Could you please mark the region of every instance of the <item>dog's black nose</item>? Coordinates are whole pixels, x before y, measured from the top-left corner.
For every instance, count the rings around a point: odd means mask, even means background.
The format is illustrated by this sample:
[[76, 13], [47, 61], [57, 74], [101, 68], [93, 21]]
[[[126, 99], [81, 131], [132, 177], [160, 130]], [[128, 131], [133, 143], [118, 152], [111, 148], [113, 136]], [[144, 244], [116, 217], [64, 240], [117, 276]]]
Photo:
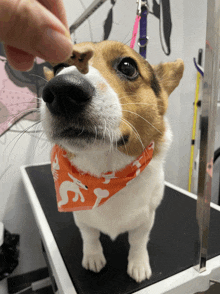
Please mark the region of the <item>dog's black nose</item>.
[[43, 99], [46, 103], [48, 108], [52, 114], [69, 116], [75, 113], [81, 112], [84, 108], [91, 100], [95, 92], [95, 88], [84, 78], [75, 74], [62, 74], [55, 77], [48, 82], [44, 88], [42, 94]]

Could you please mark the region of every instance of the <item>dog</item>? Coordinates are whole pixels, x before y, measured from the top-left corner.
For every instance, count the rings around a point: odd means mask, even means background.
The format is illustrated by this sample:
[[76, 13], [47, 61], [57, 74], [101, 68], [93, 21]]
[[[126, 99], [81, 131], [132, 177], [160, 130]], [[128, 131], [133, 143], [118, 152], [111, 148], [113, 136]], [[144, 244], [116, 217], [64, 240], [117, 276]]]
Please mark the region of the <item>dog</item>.
[[[147, 247], [150, 233], [154, 223], [155, 213], [163, 197], [164, 189], [164, 165], [165, 157], [172, 140], [172, 133], [165, 115], [168, 105], [168, 97], [179, 84], [184, 70], [184, 65], [181, 59], [174, 61], [152, 66], [136, 52], [128, 46], [116, 41], [105, 41], [98, 43], [87, 42], [73, 45], [73, 55], [63, 63], [53, 64], [53, 71], [45, 67], [44, 71], [47, 82], [42, 94], [41, 118], [44, 130], [50, 142], [58, 148], [53, 157], [56, 166], [65, 165], [79, 174], [78, 180], [89, 189], [94, 191], [92, 203], [87, 202], [86, 190], [81, 190], [85, 201], [77, 201], [77, 211], [73, 211], [74, 218], [83, 238], [83, 254], [82, 267], [98, 273], [105, 266], [106, 262], [99, 238], [101, 232], [110, 236], [113, 241], [121, 233], [128, 232], [130, 247], [128, 257], [127, 274], [137, 282], [149, 279], [152, 275]], [[74, 194], [68, 194], [70, 205], [74, 205]], [[133, 172], [132, 177], [129, 171], [125, 178], [123, 174], [128, 168]], [[110, 197], [110, 188], [118, 190]], [[123, 182], [123, 188], [114, 188], [120, 186], [121, 177]], [[57, 154], [61, 154], [59, 165], [57, 161]], [[56, 169], [55, 183], [58, 177]], [[59, 185], [56, 190], [59, 194]]]

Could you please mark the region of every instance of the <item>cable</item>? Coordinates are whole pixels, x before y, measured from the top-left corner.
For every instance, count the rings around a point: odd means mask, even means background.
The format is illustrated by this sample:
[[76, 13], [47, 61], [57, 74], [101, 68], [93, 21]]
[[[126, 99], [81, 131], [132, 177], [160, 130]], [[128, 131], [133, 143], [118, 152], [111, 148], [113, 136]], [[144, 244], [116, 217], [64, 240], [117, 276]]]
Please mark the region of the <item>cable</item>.
[[28, 287], [20, 291], [15, 293], [16, 294], [20, 294], [24, 293], [29, 290], [36, 291], [43, 288], [50, 286], [51, 286], [51, 281], [50, 277], [48, 277], [46, 278], [32, 283], [31, 286]]
[[15, 293], [16, 294], [22, 294], [26, 292], [27, 291], [32, 289], [31, 285], [30, 287], [28, 287], [20, 291]]

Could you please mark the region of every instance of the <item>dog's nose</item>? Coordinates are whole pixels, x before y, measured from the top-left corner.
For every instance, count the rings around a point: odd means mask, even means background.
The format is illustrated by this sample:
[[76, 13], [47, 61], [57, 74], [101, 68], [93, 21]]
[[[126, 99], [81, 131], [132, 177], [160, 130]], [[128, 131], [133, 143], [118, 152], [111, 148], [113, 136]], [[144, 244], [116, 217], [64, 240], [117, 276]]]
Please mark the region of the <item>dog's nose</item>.
[[62, 115], [69, 116], [72, 114], [81, 112], [85, 107], [91, 100], [95, 92], [95, 88], [84, 78], [75, 74], [62, 74], [57, 76], [50, 80], [44, 88], [42, 93], [42, 97], [51, 113], [57, 115]]

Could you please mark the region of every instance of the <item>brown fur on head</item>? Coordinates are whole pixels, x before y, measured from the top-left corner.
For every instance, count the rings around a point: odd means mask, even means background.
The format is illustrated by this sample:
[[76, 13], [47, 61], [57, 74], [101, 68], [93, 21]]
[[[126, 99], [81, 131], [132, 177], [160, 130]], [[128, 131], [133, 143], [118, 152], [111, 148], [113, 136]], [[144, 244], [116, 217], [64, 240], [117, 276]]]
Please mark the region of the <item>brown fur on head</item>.
[[[180, 58], [174, 62], [162, 63], [156, 66], [152, 66], [138, 54], [133, 50], [127, 46], [121, 43], [112, 41], [106, 41], [99, 43], [84, 43], [73, 46], [73, 56], [65, 62], [69, 65], [75, 65], [81, 73], [86, 73], [88, 69], [88, 65], [91, 65], [98, 70], [118, 96], [122, 107], [123, 117], [120, 125], [120, 129], [123, 136], [129, 138], [128, 142], [123, 146], [117, 147], [120, 151], [133, 156], [137, 156], [141, 154], [144, 148], [149, 145], [151, 141], [155, 141], [155, 155], [158, 151], [157, 147], [163, 139], [165, 128], [163, 117], [167, 109], [168, 103], [168, 97], [178, 85], [182, 77], [184, 68], [183, 62]], [[139, 73], [138, 77], [133, 80], [124, 79], [118, 75], [114, 65], [123, 57], [128, 57], [135, 60]], [[53, 72], [45, 69], [45, 75], [48, 81], [53, 77]], [[105, 91], [105, 85], [100, 85], [99, 87]]]

